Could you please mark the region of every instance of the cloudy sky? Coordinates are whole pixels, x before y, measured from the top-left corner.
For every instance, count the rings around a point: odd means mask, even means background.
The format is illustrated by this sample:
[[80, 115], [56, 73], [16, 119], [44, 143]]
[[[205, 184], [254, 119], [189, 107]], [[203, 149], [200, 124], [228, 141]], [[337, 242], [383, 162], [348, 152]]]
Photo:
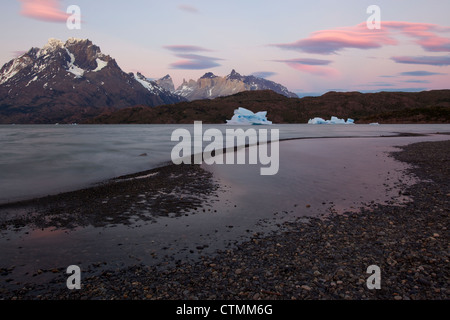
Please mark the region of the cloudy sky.
[[[140, 72], [150, 78], [159, 78], [170, 73], [177, 87], [184, 79], [196, 79], [208, 71], [224, 77], [234, 69], [244, 75], [254, 74], [280, 83], [299, 95], [320, 94], [331, 90], [344, 91], [364, 91], [398, 90], [413, 91], [450, 88], [450, 0], [395, 0], [385, 1], [345, 0], [341, 1], [327, 0], [303, 1], [295, 0], [230, 0], [226, 1], [206, 0], [131, 0], [125, 1], [105, 0], [6, 0], [1, 2], [0, 23], [2, 30], [0, 56], [1, 65], [32, 47], [42, 47], [50, 37], [65, 40], [71, 37], [90, 39], [101, 48], [103, 53], [111, 55], [126, 72]], [[71, 30], [66, 27], [67, 9], [70, 5], [77, 5], [81, 10], [81, 30]], [[369, 29], [367, 7], [376, 4], [381, 10], [381, 29]]]

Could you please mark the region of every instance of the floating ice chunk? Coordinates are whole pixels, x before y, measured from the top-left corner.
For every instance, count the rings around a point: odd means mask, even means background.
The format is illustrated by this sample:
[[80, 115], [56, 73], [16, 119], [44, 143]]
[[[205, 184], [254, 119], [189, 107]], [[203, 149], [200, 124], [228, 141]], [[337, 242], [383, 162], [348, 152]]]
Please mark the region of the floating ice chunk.
[[326, 120], [325, 120], [322, 118], [316, 117], [312, 119], [309, 119], [308, 124], [326, 124]]
[[338, 118], [334, 116], [332, 116], [330, 120], [325, 120], [322, 118], [316, 117], [308, 121], [308, 124], [354, 124], [354, 120], [350, 118], [346, 119], [348, 120], [346, 121], [343, 119]]
[[267, 112], [263, 111], [255, 113], [247, 109], [240, 107], [234, 111], [234, 115], [231, 120], [227, 120], [227, 124], [232, 125], [265, 125], [272, 124], [272, 122], [267, 120]]
[[330, 120], [330, 123], [333, 124], [344, 124], [346, 123], [344, 119], [340, 119], [334, 116], [332, 116]]

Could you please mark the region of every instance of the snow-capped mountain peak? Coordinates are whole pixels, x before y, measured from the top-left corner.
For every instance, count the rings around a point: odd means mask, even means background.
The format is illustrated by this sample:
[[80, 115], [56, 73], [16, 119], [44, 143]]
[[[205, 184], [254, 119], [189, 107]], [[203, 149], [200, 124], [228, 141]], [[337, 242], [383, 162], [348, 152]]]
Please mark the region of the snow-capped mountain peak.
[[0, 110], [5, 107], [9, 110], [7, 115], [19, 113], [15, 119], [14, 123], [20, 123], [20, 119], [27, 116], [18, 111], [25, 110], [44, 112], [43, 119], [54, 119], [56, 123], [64, 121], [64, 115], [70, 112], [77, 114], [83, 110], [90, 110], [95, 113], [104, 108], [111, 108], [115, 109], [139, 105], [154, 106], [179, 102], [185, 99], [161, 88], [157, 83], [148, 80], [141, 74], [136, 75], [125, 73], [110, 56], [102, 53], [100, 48], [87, 39], [70, 38], [65, 42], [55, 39], [51, 39], [41, 48], [32, 48], [26, 53], [6, 63], [0, 70]]
[[[24, 68], [31, 66], [31, 70], [28, 72], [28, 76], [41, 78], [41, 74], [45, 78], [45, 73], [54, 71], [51, 67], [58, 69], [62, 69], [78, 78], [82, 77], [88, 72], [98, 72], [107, 67], [112, 58], [102, 53], [99, 47], [93, 45], [90, 40], [73, 38], [68, 39], [65, 43], [57, 39], [51, 38], [41, 49], [37, 48], [33, 48], [26, 53], [6, 64], [0, 71], [0, 85], [14, 79], [17, 74]], [[49, 67], [52, 70], [46, 71]]]
[[64, 47], [64, 43], [63, 42], [59, 40], [54, 38], [50, 38], [47, 43], [39, 51], [37, 55], [38, 58], [45, 56], [55, 51]]

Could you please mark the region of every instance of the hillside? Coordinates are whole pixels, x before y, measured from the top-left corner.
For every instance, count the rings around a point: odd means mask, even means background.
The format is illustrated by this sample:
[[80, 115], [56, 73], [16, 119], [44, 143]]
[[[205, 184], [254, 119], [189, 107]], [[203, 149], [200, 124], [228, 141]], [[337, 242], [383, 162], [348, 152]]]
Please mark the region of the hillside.
[[242, 106], [254, 112], [263, 111], [268, 111], [268, 119], [276, 123], [306, 123], [310, 118], [317, 117], [328, 118], [335, 116], [342, 118], [353, 118], [357, 124], [374, 122], [387, 123], [450, 123], [450, 90], [438, 90], [418, 92], [382, 92], [378, 93], [340, 92], [329, 92], [319, 97], [289, 98], [268, 90], [263, 91], [246, 91], [231, 96], [218, 98], [211, 100], [201, 100], [154, 107], [138, 106], [105, 113], [86, 122], [93, 124], [160, 124], [177, 123], [184, 124], [199, 121], [206, 123], [224, 123], [231, 118], [235, 109]]

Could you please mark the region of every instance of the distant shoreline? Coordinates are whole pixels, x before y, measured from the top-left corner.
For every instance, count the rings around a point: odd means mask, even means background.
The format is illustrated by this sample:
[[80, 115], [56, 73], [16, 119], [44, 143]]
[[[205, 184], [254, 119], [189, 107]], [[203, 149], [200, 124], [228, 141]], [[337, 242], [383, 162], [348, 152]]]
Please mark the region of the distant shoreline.
[[[309, 119], [316, 117], [327, 118], [334, 116], [342, 119], [353, 118], [356, 124], [368, 124], [374, 122], [382, 124], [410, 124], [414, 123], [427, 124], [437, 124], [450, 123], [450, 89], [415, 92], [383, 92], [371, 93], [349, 92], [339, 92], [331, 91], [317, 97], [289, 98], [270, 90], [244, 91], [230, 96], [220, 97], [210, 100], [197, 100], [172, 104], [165, 104], [152, 107], [145, 105], [132, 105], [120, 109], [98, 106], [70, 106], [65, 109], [63, 105], [57, 106], [59, 115], [49, 111], [54, 106], [30, 106], [24, 111], [17, 107], [8, 106], [0, 115], [0, 124], [17, 124], [21, 123], [38, 124], [70, 124], [74, 123], [83, 124], [185, 124], [200, 120], [205, 123], [218, 124], [224, 123], [233, 116], [234, 110], [241, 106], [254, 112], [267, 111], [267, 119], [277, 124], [300, 123], [307, 123]], [[89, 108], [89, 113], [82, 113], [83, 108]]]

